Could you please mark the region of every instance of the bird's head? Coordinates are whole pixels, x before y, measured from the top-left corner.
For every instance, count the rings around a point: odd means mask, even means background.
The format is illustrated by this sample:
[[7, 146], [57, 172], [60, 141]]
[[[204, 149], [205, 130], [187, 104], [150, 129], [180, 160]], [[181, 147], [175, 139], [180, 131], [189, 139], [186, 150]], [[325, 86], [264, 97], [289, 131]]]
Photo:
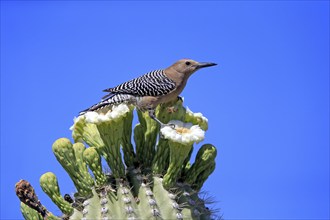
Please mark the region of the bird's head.
[[207, 62], [199, 62], [189, 59], [181, 59], [172, 65], [171, 68], [180, 73], [182, 73], [186, 76], [189, 76], [196, 71], [202, 68], [213, 66], [218, 64]]

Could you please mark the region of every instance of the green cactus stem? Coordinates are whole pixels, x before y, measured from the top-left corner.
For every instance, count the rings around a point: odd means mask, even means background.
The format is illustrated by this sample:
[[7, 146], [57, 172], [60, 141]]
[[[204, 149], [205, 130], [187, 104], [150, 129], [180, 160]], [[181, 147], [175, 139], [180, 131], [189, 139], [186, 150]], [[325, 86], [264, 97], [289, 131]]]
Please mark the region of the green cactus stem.
[[149, 117], [148, 112], [142, 112], [138, 110], [138, 115], [140, 123], [134, 128], [134, 137], [136, 144], [136, 150], [138, 161], [146, 167], [150, 167], [155, 153], [155, 146], [159, 129], [159, 126], [157, 122]]
[[[56, 158], [71, 178], [77, 190], [72, 199], [67, 193], [62, 198], [56, 176], [50, 172], [43, 174], [40, 179], [41, 188], [59, 208], [63, 214], [57, 217], [50, 213], [39, 201], [31, 185], [26, 181], [21, 181], [16, 184], [16, 192], [21, 202], [21, 211], [26, 220], [55, 219], [122, 219], [174, 219], [178, 220], [189, 219], [213, 219], [212, 213], [206, 206], [206, 202], [199, 197], [199, 192], [205, 181], [215, 169], [216, 148], [210, 144], [205, 144], [200, 148], [191, 166], [190, 161], [195, 144], [203, 140], [207, 126], [207, 119], [200, 114], [193, 113], [182, 105], [182, 100], [178, 99], [163, 105], [158, 106], [156, 110], [156, 117], [169, 125], [161, 128], [155, 121], [150, 118], [147, 112], [137, 112], [139, 122], [134, 129], [134, 146], [131, 140], [132, 136], [133, 107], [122, 104], [110, 108], [105, 108], [98, 112], [89, 112], [76, 118], [71, 128], [74, 145], [68, 138], [60, 138], [54, 142], [52, 149]], [[102, 168], [102, 157], [107, 163], [111, 172], [105, 173]]]
[[[206, 175], [203, 173], [209, 174], [213, 172], [215, 163], [215, 158], [217, 153], [216, 149], [213, 145], [209, 144], [206, 144], [201, 147], [196, 156], [195, 162], [188, 170], [185, 175], [185, 182], [191, 184], [191, 185], [198, 182], [202, 182], [202, 184], [199, 183], [198, 185], [203, 185], [203, 184], [206, 180], [204, 176], [208, 177], [210, 175]], [[204, 178], [201, 177], [203, 176]]]
[[214, 161], [213, 163], [210, 164], [207, 169], [206, 169], [202, 172], [201, 173], [193, 184], [192, 187], [197, 190], [199, 191], [202, 187], [203, 185], [210, 175], [211, 174], [212, 174], [215, 169], [216, 165]]
[[129, 167], [133, 167], [134, 165], [137, 161], [132, 142], [131, 143], [132, 131], [133, 113], [134, 107], [130, 106], [129, 105], [130, 111], [131, 112], [128, 112], [126, 116], [123, 120], [123, 131], [124, 135], [122, 137], [122, 145], [124, 157], [124, 161], [126, 166]]
[[43, 174], [40, 178], [40, 185], [45, 193], [49, 196], [52, 200], [64, 214], [69, 215], [71, 215], [73, 212], [74, 211], [72, 206], [66, 201], [64, 199], [61, 195], [59, 189], [58, 182], [56, 176], [51, 172], [50, 172]]
[[97, 129], [99, 130], [101, 138], [105, 144], [102, 148], [98, 148], [99, 152], [101, 152], [101, 154], [105, 159], [116, 178], [123, 177], [125, 173], [125, 168], [122, 159], [120, 151], [121, 138], [123, 130], [122, 127], [123, 129], [122, 123], [101, 123], [97, 125]]
[[158, 143], [157, 146], [157, 150], [155, 156], [153, 160], [153, 166], [152, 168], [154, 173], [161, 174], [162, 174], [167, 170], [169, 163], [169, 153], [170, 151], [168, 146], [168, 140], [163, 139], [161, 138]]
[[101, 158], [97, 151], [94, 147], [89, 147], [91, 148], [87, 148], [83, 153], [83, 156], [84, 160], [92, 171], [94, 175], [96, 183], [96, 186], [101, 186], [106, 184], [107, 180], [106, 176], [105, 175], [102, 170]]
[[191, 149], [192, 149], [192, 145], [191, 144], [183, 145], [185, 144], [176, 143], [172, 141], [169, 141], [170, 153], [170, 163], [166, 173], [164, 177], [164, 183], [163, 183], [165, 188], [169, 189], [174, 186], [177, 181], [179, 177], [180, 172], [182, 171], [182, 167], [184, 163], [184, 162], [188, 156]]
[[86, 171], [83, 167], [87, 165], [81, 159], [81, 152], [77, 151], [77, 155], [75, 154], [75, 150], [72, 144], [69, 139], [64, 138], [60, 138], [54, 142], [52, 148], [55, 156], [62, 166], [67, 172], [73, 181], [78, 191], [78, 194], [83, 197], [91, 195], [91, 187], [94, 185], [91, 179], [91, 176]]
[[27, 205], [22, 202], [21, 201], [20, 208], [20, 209], [22, 213], [24, 218], [30, 220], [42, 220], [44, 219], [40, 213], [34, 209], [31, 208]]
[[75, 124], [70, 128], [74, 131], [72, 131], [72, 135], [75, 142], [84, 142], [88, 145], [97, 148], [95, 149], [100, 149], [104, 148], [104, 143], [100, 136], [100, 134], [97, 128], [96, 124], [86, 123], [86, 122], [85, 118], [81, 117], [81, 116], [73, 121], [75, 121]]

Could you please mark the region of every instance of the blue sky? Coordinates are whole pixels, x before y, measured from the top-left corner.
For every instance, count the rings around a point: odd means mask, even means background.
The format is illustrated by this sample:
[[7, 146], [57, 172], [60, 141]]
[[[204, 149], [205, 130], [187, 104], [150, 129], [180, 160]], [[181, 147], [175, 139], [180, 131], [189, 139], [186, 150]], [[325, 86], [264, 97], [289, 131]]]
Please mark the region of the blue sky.
[[218, 66], [199, 71], [191, 77], [183, 94], [186, 104], [192, 111], [201, 112], [209, 119], [209, 128], [204, 143], [212, 143], [218, 147], [217, 168], [204, 186], [204, 190], [218, 201], [212, 207], [218, 209], [225, 219], [329, 219], [329, 1], [225, 1], [105, 2], [70, 1], [32, 2], [1, 1], [1, 177], [0, 181], [1, 219], [15, 219], [22, 218], [14, 191], [14, 184], [22, 178], [31, 182], [43, 204], [55, 214], [60, 212], [42, 191], [39, 185], [39, 178], [44, 172], [52, 171], [58, 176], [62, 194], [75, 192], [73, 184], [52, 153], [51, 145], [58, 138], [71, 136], [69, 128], [75, 115], [81, 110], [98, 101], [103, 95], [102, 90], [138, 76], [148, 71], [166, 67], [181, 58], [190, 58], [200, 61], [217, 62]]

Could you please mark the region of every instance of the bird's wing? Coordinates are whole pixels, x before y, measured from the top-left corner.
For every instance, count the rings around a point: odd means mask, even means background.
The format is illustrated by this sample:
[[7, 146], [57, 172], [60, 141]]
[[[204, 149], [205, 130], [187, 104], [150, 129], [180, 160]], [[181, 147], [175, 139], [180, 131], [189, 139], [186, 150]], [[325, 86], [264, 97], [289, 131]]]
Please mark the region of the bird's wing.
[[108, 92], [110, 93], [104, 97], [110, 97], [114, 94], [129, 94], [137, 96], [158, 96], [165, 95], [169, 93], [174, 90], [176, 85], [174, 81], [168, 78], [165, 74], [163, 70], [156, 70], [145, 74], [139, 77], [126, 82], [119, 85], [113, 88], [106, 89], [102, 91]]

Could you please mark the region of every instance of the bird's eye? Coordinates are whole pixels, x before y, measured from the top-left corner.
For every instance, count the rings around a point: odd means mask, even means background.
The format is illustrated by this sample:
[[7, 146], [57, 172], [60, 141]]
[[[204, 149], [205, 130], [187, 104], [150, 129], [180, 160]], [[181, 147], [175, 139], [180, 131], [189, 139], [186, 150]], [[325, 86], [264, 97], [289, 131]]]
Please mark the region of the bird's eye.
[[189, 61], [186, 61], [185, 63], [188, 67], [191, 63]]

